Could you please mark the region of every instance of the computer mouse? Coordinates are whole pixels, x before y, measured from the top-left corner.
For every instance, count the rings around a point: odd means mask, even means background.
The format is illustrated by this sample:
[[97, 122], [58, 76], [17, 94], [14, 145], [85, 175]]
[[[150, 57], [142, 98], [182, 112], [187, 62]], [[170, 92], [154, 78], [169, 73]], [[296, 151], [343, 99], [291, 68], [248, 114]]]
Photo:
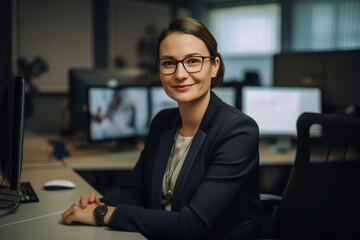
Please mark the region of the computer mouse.
[[76, 186], [72, 181], [68, 180], [62, 180], [58, 179], [60, 180], [53, 180], [49, 181], [44, 184], [44, 189], [47, 190], [63, 190], [72, 189], [76, 187]]

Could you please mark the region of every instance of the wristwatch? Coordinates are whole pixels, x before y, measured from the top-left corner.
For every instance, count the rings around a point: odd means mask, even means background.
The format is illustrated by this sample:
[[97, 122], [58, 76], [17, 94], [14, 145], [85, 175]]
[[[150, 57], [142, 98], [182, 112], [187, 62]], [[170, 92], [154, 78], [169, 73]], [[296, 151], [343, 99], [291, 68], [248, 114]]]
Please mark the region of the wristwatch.
[[95, 208], [94, 213], [95, 217], [96, 225], [100, 226], [104, 226], [105, 225], [104, 221], [104, 217], [107, 212], [108, 209], [106, 205], [100, 205]]

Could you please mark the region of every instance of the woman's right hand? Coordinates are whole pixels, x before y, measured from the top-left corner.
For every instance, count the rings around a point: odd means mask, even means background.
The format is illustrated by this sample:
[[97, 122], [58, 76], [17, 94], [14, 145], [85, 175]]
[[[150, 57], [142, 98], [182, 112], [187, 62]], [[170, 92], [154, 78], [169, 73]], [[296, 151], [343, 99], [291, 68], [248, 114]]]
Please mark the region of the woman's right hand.
[[80, 202], [81, 208], [85, 209], [89, 203], [90, 204], [95, 203], [96, 205], [100, 205], [101, 204], [100, 200], [96, 195], [95, 191], [92, 191], [89, 196], [89, 198], [88, 199], [86, 194], [82, 194], [80, 198]]

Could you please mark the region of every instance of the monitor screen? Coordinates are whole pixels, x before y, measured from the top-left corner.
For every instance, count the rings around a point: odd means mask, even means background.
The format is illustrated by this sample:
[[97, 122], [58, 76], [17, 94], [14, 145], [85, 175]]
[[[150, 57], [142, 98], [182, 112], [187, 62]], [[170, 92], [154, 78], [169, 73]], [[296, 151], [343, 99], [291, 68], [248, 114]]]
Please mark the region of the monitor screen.
[[0, 164], [1, 184], [7, 186], [11, 190], [19, 190], [22, 165], [23, 141], [24, 115], [24, 91], [24, 79], [19, 77], [15, 77], [2, 82], [0, 86], [0, 137]]
[[118, 88], [104, 87], [93, 86], [88, 88], [88, 115], [89, 119], [88, 124], [88, 137], [90, 142], [94, 142], [108, 140], [117, 140], [127, 138], [134, 138], [144, 136], [146, 136], [148, 131], [149, 115], [148, 92], [147, 87], [133, 86], [126, 86]]
[[229, 86], [221, 86], [219, 87], [213, 88], [212, 90], [218, 97], [222, 99], [222, 101], [234, 107], [238, 107], [236, 106], [237, 100], [237, 90], [235, 87]]
[[153, 86], [151, 87], [150, 88], [150, 107], [151, 111], [150, 118], [152, 120], [158, 112], [159, 112], [164, 109], [172, 108], [176, 108], [178, 107], [177, 102], [169, 97], [162, 86]]
[[[158, 112], [164, 109], [171, 108], [176, 108], [178, 107], [177, 102], [169, 97], [166, 93], [162, 86], [152, 86], [150, 89], [150, 102], [151, 106], [150, 108], [151, 110], [150, 119], [153, 119]], [[226, 103], [234, 107], [236, 107], [237, 97], [237, 90], [235, 87], [229, 86], [220, 86], [222, 87], [217, 87], [211, 90], [220, 98]]]
[[88, 110], [87, 101], [87, 88], [91, 86], [106, 86], [115, 87], [121, 85], [137, 85], [143, 82], [145, 77], [145, 74], [143, 70], [135, 69], [111, 70], [109, 69], [71, 69], [69, 72], [69, 91], [70, 111], [70, 115], [69, 130], [71, 133], [82, 132], [86, 132], [87, 108]]
[[297, 136], [296, 123], [299, 116], [304, 112], [315, 112], [320, 113], [322, 108], [321, 99], [321, 92], [319, 88], [293, 87], [249, 87], [247, 86], [242, 88], [242, 111], [254, 119], [258, 124], [261, 136]]

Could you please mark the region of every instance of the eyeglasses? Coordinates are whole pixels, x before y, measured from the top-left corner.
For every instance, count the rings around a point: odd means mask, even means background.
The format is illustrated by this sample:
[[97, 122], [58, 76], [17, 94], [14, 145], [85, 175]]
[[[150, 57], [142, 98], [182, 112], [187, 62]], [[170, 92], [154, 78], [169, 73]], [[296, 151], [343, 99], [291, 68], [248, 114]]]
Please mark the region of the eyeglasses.
[[185, 70], [189, 73], [194, 73], [199, 72], [201, 71], [203, 66], [204, 60], [208, 58], [212, 59], [216, 58], [213, 56], [191, 56], [185, 58], [181, 60], [177, 60], [170, 58], [159, 59], [157, 62], [158, 62], [158, 66], [161, 73], [165, 75], [170, 75], [175, 73], [177, 69], [178, 63], [181, 62]]

